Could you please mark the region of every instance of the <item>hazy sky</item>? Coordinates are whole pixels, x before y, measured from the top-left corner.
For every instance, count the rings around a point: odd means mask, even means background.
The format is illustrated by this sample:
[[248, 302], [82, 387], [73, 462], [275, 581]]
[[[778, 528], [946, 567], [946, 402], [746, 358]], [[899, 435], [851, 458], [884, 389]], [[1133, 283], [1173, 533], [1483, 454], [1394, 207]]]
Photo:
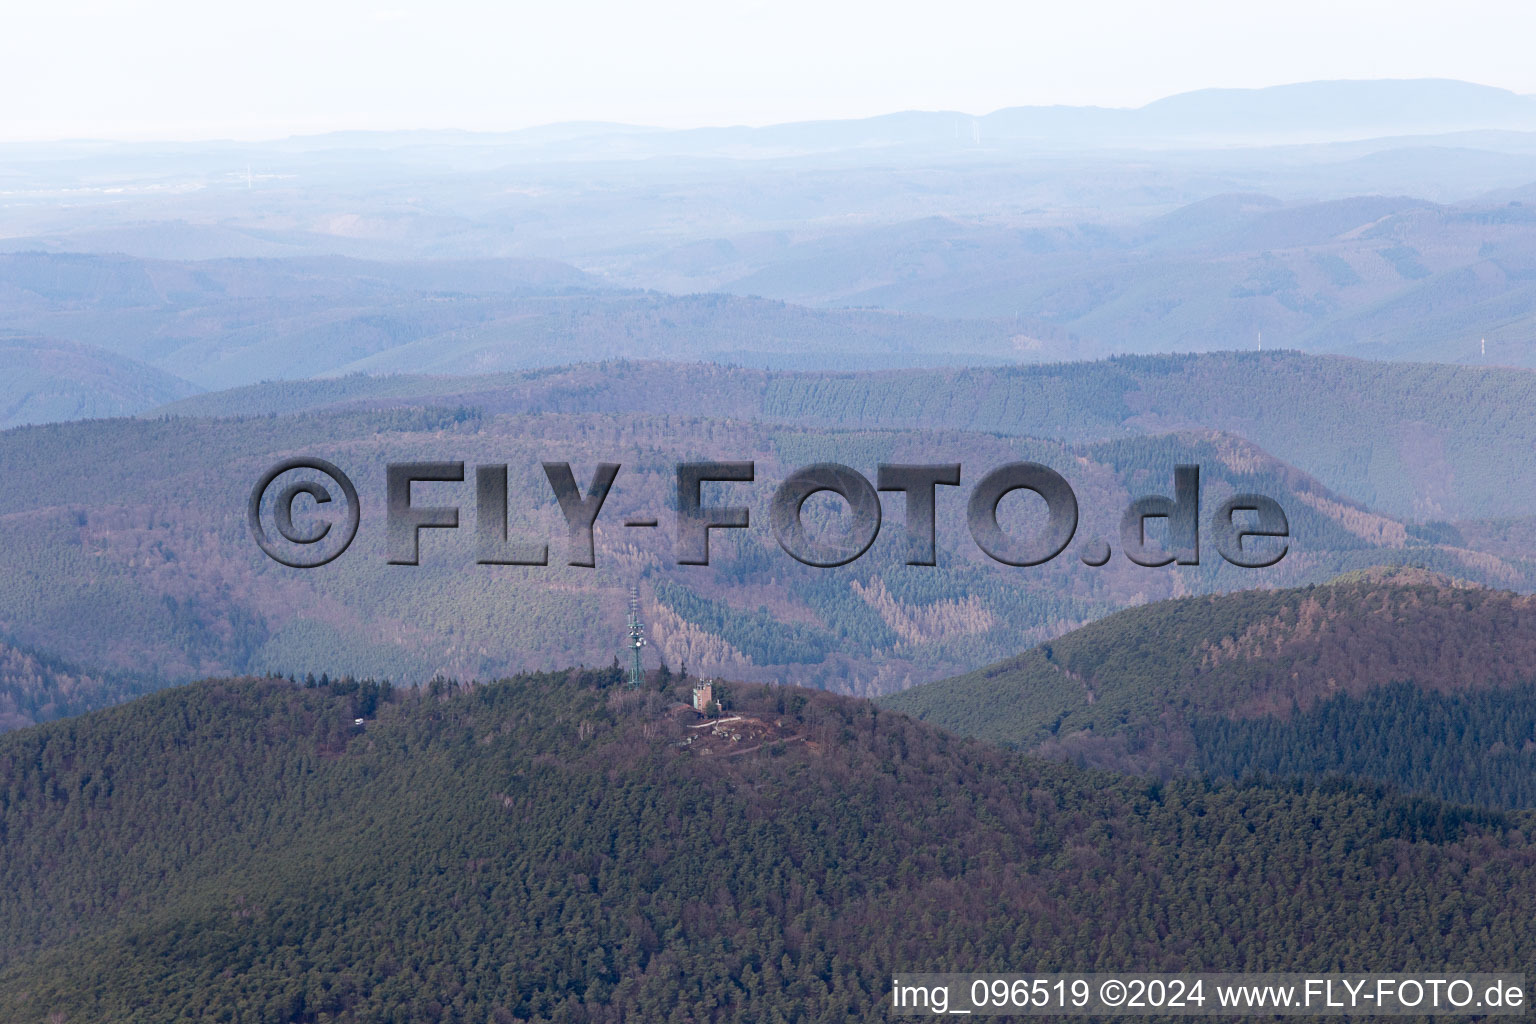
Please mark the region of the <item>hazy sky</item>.
[[1324, 78], [1449, 77], [1536, 94], [1536, 4], [1517, 0], [1353, 2], [1349, 0], [1036, 2], [861, 0], [649, 0], [549, 0], [536, 4], [446, 0], [251, 0], [6, 0], [0, 10], [0, 138], [152, 138], [267, 137], [348, 127], [505, 129], [575, 119], [685, 126], [858, 116], [912, 108], [984, 112], [1010, 105], [1052, 103], [1134, 106], [1173, 93], [1209, 86], [1251, 87]]

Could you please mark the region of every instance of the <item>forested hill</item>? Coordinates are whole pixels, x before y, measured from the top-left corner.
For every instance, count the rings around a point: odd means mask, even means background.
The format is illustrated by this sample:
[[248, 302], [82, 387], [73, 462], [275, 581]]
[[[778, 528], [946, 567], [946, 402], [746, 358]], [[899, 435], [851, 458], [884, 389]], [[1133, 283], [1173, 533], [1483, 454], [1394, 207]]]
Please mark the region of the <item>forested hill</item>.
[[532, 675], [465, 691], [445, 684], [406, 693], [349, 681], [304, 689], [276, 680], [214, 681], [155, 694], [121, 707], [0, 736], [0, 1021], [698, 1021], [886, 1020], [880, 1000], [893, 973], [911, 970], [1266, 970], [1525, 969], [1536, 935], [1536, 818], [1469, 810], [1347, 785], [1266, 787], [1174, 782], [1160, 787], [1033, 759], [951, 735], [863, 701], [792, 689], [731, 687], [730, 710], [753, 719], [692, 731], [658, 689], [630, 693], [610, 671]]
[[130, 415], [193, 394], [197, 389], [186, 382], [144, 364], [90, 346], [48, 338], [10, 335], [0, 330], [0, 428], [72, 419]]
[[[444, 676], [483, 680], [550, 665], [607, 663], [623, 641], [630, 589], [639, 583], [651, 658], [704, 673], [872, 695], [970, 671], [1126, 606], [1184, 594], [1325, 581], [1342, 572], [1388, 561], [1409, 561], [1509, 589], [1536, 589], [1536, 536], [1474, 548], [1454, 528], [1396, 521], [1352, 502], [1234, 436], [1197, 432], [1075, 445], [977, 432], [836, 429], [658, 414], [481, 415], [472, 408], [343, 409], [277, 417], [94, 421], [0, 431], [0, 633], [29, 648], [101, 670], [152, 671], [167, 683], [273, 671], [368, 675], [404, 683]], [[1115, 536], [1122, 514], [1137, 496], [1169, 492], [1176, 464], [1197, 463], [1207, 516], [1234, 492], [1268, 494], [1286, 510], [1292, 538], [1288, 555], [1272, 569], [1246, 570], [1227, 565], [1208, 538], [1201, 565], [1146, 568], [1116, 552], [1110, 564], [1090, 568], [1073, 549], [1047, 565], [1025, 568], [999, 565], [976, 546], [965, 523], [966, 490], [993, 468], [1023, 459], [1061, 471], [1078, 495], [1080, 542]], [[795, 469], [820, 461], [844, 462], [873, 480], [879, 463], [963, 463], [965, 485], [937, 495], [938, 567], [908, 566], [898, 498], [885, 497], [888, 524], [863, 558], [832, 570], [802, 566], [784, 553], [771, 530], [768, 504], [776, 486]], [[386, 562], [385, 467], [408, 459], [508, 465], [509, 533], [550, 538], [551, 565], [534, 569], [475, 564], [472, 484], [441, 486], [442, 499], [463, 509], [463, 530], [429, 532], [419, 568]], [[270, 466], [297, 453], [329, 459], [353, 477], [365, 508], [355, 544], [337, 561], [312, 572], [271, 561], [252, 540], [245, 513], [252, 486]], [[678, 566], [672, 531], [677, 462], [698, 458], [754, 460], [756, 480], [722, 491], [751, 509], [749, 530], [714, 531], [711, 566]], [[600, 461], [623, 465], [595, 529], [595, 570], [564, 566], [564, 522], [540, 462], [568, 459], [583, 482]], [[636, 532], [620, 525], [629, 516], [658, 516], [662, 529]], [[1032, 530], [1025, 505], [1015, 531]]]
[[890, 696], [888, 705], [962, 733], [1077, 761], [1144, 770], [1195, 769], [1237, 776], [1255, 772], [1280, 775], [1342, 772], [1450, 797], [1503, 806], [1536, 806], [1536, 598], [1468, 585], [1420, 569], [1351, 572], [1326, 585], [1163, 601], [1114, 614], [1002, 663]]
[[1423, 520], [1526, 516], [1536, 507], [1536, 430], [1522, 411], [1536, 405], [1536, 371], [1500, 367], [1369, 361], [1284, 351], [1134, 357], [1032, 366], [853, 373], [789, 373], [696, 364], [613, 362], [473, 377], [384, 376], [274, 382], [186, 399], [157, 409], [156, 415], [212, 416], [261, 415], [361, 405], [462, 405], [486, 413], [653, 413], [786, 423], [812, 427], [952, 429], [1083, 442], [1192, 429], [1234, 433], [1311, 474], [1335, 491], [1386, 514]]
[[91, 710], [148, 692], [159, 685], [158, 681], [132, 674], [82, 670], [0, 640], [0, 732]]

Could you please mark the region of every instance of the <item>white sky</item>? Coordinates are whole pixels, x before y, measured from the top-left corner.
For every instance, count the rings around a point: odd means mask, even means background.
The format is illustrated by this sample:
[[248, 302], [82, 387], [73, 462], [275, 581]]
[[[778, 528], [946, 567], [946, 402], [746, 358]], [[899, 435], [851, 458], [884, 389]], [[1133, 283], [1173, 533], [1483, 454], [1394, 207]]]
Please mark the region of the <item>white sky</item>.
[[839, 0], [547, 0], [538, 4], [474, 0], [0, 0], [0, 139], [270, 137], [343, 128], [507, 129], [565, 120], [608, 120], [676, 127], [871, 115], [902, 109], [955, 109], [979, 114], [1005, 106], [1053, 103], [1135, 106], [1166, 95], [1209, 86], [1252, 87], [1325, 78], [1446, 77], [1536, 93], [1536, 3], [1520, 0], [1352, 2], [1348, 0], [1109, 0], [1102, 2]]

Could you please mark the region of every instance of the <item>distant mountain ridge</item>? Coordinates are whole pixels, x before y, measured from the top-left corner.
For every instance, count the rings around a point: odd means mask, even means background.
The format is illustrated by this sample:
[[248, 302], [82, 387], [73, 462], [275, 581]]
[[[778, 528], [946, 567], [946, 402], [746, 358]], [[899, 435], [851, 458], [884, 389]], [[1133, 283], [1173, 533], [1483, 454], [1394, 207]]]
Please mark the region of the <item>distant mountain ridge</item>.
[[1250, 89], [1204, 89], [1168, 97], [1140, 107], [1137, 112], [1153, 131], [1232, 136], [1293, 133], [1296, 137], [1312, 136], [1360, 137], [1362, 133], [1411, 134], [1489, 128], [1528, 130], [1536, 126], [1536, 97], [1517, 94], [1509, 90], [1446, 79], [1316, 81]]
[[[985, 114], [912, 110], [847, 121], [666, 130], [586, 123], [506, 132], [351, 132], [254, 142], [0, 144], [9, 190], [28, 199], [11, 207], [0, 250], [92, 251], [171, 259], [336, 255], [387, 260], [541, 258], [573, 264], [627, 285], [676, 292], [707, 291], [765, 268], [748, 265], [754, 253], [827, 235], [945, 217], [1038, 229], [1090, 221], [1104, 227], [1142, 221], [1224, 193], [1266, 193], [1298, 203], [1363, 195], [1408, 195], [1443, 203], [1517, 199], [1535, 179], [1536, 100], [1452, 80], [1306, 82], [1256, 90], [1208, 90], [1167, 98], [1135, 110], [1061, 107], [1012, 108]], [[716, 266], [668, 268], [683, 255]]]
[[1319, 202], [1286, 202], [1257, 192], [1214, 195], [1139, 223], [1109, 224], [1086, 220], [1031, 226], [990, 218], [936, 216], [885, 223], [850, 222], [828, 229], [654, 243], [582, 261], [591, 271], [550, 259], [372, 262], [339, 257], [173, 261], [72, 253], [0, 253], [0, 330], [98, 347], [207, 389], [354, 372], [474, 374], [609, 358], [692, 360], [774, 368], [831, 370], [1035, 363], [1135, 354], [1270, 348], [1474, 366], [1536, 366], [1536, 207], [1518, 199], [1440, 204], [1409, 195], [1358, 195]]
[[859, 227], [756, 248], [719, 241], [721, 255], [711, 260], [700, 243], [655, 253], [625, 269], [625, 279], [657, 278], [671, 285], [761, 295], [813, 306], [865, 306], [945, 317], [1017, 316], [1082, 338], [1091, 348], [1114, 353], [1182, 352], [1263, 345], [1362, 356], [1467, 364], [1536, 365], [1536, 276], [1536, 207], [1518, 199], [1439, 204], [1411, 195], [1362, 195], [1297, 204], [1257, 193], [1215, 195], [1141, 223], [1125, 225], [1081, 223], [1029, 228], [973, 218], [933, 218]]
[[[202, 143], [105, 143], [129, 151], [174, 146], [240, 151], [255, 145], [276, 145], [292, 152], [410, 147], [423, 148], [444, 144], [517, 145], [568, 155], [674, 155], [735, 149], [788, 152], [994, 140], [1026, 140], [1059, 144], [1111, 144], [1207, 140], [1211, 138], [1325, 140], [1487, 129], [1536, 130], [1536, 98], [1500, 88], [1450, 78], [1320, 80], [1252, 88], [1209, 88], [1171, 95], [1137, 107], [1018, 105], [979, 114], [938, 110], [903, 110], [861, 118], [804, 120], [759, 126], [721, 125], [666, 129], [649, 126], [598, 122], [563, 122], [506, 131], [413, 130], [339, 131], [252, 143], [213, 141]], [[27, 148], [67, 151], [81, 143], [29, 143]], [[13, 142], [0, 147], [0, 152], [24, 148]]]
[[[573, 267], [549, 260], [494, 260], [395, 264], [326, 257], [262, 260], [164, 261], [106, 255], [0, 252], [0, 328], [67, 337], [161, 369], [205, 388], [356, 372], [482, 373], [609, 357], [694, 359], [787, 367], [936, 365], [951, 362], [1003, 363], [1045, 354], [1018, 351], [1016, 337], [1044, 338], [1059, 355], [1075, 347], [1067, 333], [1005, 317], [981, 322], [870, 310], [814, 309], [766, 299], [717, 294], [673, 295], [618, 288]], [[60, 372], [58, 387], [68, 387], [70, 376]]]
[[1330, 141], [1488, 129], [1536, 131], [1536, 98], [1499, 88], [1454, 80], [1426, 79], [1316, 81], [1246, 89], [1204, 89], [1170, 96], [1133, 108], [1057, 105], [1007, 107], [979, 115], [950, 111], [909, 110], [856, 119], [803, 121], [754, 127], [718, 126], [670, 130], [557, 125], [500, 135], [504, 140], [569, 146], [580, 141], [590, 149], [628, 155], [720, 152], [801, 153], [842, 149], [1028, 142], [1051, 147], [1206, 143], [1213, 141], [1260, 143]]

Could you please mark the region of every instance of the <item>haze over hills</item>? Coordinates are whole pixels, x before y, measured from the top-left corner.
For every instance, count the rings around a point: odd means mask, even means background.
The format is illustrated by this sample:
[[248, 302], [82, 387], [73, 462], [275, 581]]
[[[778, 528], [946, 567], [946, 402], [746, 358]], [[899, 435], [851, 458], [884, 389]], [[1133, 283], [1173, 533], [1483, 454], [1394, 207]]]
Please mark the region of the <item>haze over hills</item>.
[[21, 425], [79, 419], [131, 415], [195, 393], [198, 389], [190, 383], [155, 368], [100, 349], [58, 339], [0, 335], [0, 429]]
[[[1134, 109], [1060, 106], [1018, 106], [978, 115], [946, 111], [908, 111], [855, 120], [792, 123], [759, 127], [717, 127], [664, 131], [612, 126], [555, 126], [536, 133], [543, 145], [553, 148], [584, 146], [594, 153], [607, 145], [611, 156], [806, 153], [871, 148], [934, 147], [1001, 142], [1050, 146], [1183, 145], [1214, 142], [1238, 143], [1316, 142], [1492, 129], [1536, 131], [1536, 98], [1501, 89], [1445, 79], [1322, 81], [1255, 89], [1207, 89], [1171, 96]], [[509, 133], [509, 140], [531, 139], [535, 132]]]
[[1456, 807], [1356, 786], [1218, 787], [1176, 781], [1160, 787], [1030, 759], [957, 738], [865, 702], [785, 688], [731, 687], [737, 722], [701, 731], [675, 707], [681, 685], [627, 692], [618, 671], [569, 671], [466, 689], [445, 685], [405, 693], [347, 679], [308, 689], [273, 680], [215, 681], [154, 695], [124, 707], [0, 737], [0, 770], [9, 781], [0, 823], [0, 1020], [137, 1019], [144, 1007], [176, 1019], [248, 1014], [266, 1020], [546, 1021], [879, 1019], [892, 977], [917, 964], [972, 970], [1226, 970], [1409, 971], [1431, 962], [1451, 971], [1519, 963], [1536, 938], [1530, 815]]
[[480, 373], [603, 358], [659, 358], [807, 369], [1029, 363], [1109, 355], [1270, 348], [1476, 365], [1536, 366], [1536, 208], [1517, 201], [1439, 205], [1410, 197], [1367, 196], [1300, 206], [1262, 195], [1223, 195], [1139, 223], [1032, 226], [945, 216], [804, 234], [717, 239], [628, 251], [621, 262], [602, 261], [601, 270], [624, 285], [548, 260], [367, 262], [332, 258], [166, 261], [32, 252], [0, 255], [0, 329], [67, 340], [106, 350], [211, 390], [257, 382], [351, 373]]
[[262, 142], [97, 142], [88, 140], [3, 144], [7, 155], [64, 163], [117, 154], [141, 160], [199, 153], [230, 154], [269, 149], [292, 156], [388, 150], [405, 163], [430, 161], [436, 150], [462, 146], [466, 163], [484, 164], [516, 154], [528, 159], [645, 159], [654, 157], [795, 154], [1010, 141], [1050, 145], [1160, 144], [1223, 141], [1246, 143], [1351, 140], [1483, 130], [1536, 131], [1536, 97], [1522, 96], [1505, 89], [1446, 79], [1368, 79], [1306, 82], [1253, 89], [1209, 88], [1170, 96], [1135, 108], [1014, 106], [983, 114], [911, 110], [858, 119], [810, 121], [754, 127], [724, 126], [672, 129], [598, 122], [573, 122], [498, 133], [451, 131], [343, 131]]
[[887, 705], [960, 732], [1051, 756], [1154, 773], [1209, 772], [1230, 777], [1348, 774], [1456, 800], [1495, 806], [1536, 806], [1536, 674], [1532, 667], [1536, 604], [1531, 597], [1483, 588], [1418, 569], [1349, 573], [1323, 586], [1178, 599], [1116, 613], [1001, 663], [885, 698]]
[[1068, 355], [1077, 347], [1066, 333], [1004, 317], [980, 322], [870, 311], [808, 309], [774, 301], [718, 295], [673, 296], [616, 289], [561, 263], [523, 260], [397, 264], [310, 258], [299, 260], [140, 261], [124, 256], [0, 254], [0, 326], [68, 337], [162, 369], [207, 388], [356, 372], [477, 373], [612, 357], [690, 359], [763, 365], [841, 368], [1000, 362]]
[[1170, 98], [1137, 111], [1020, 108], [987, 115], [909, 112], [861, 121], [671, 132], [602, 125], [571, 125], [494, 136], [449, 132], [345, 133], [261, 143], [58, 143], [3, 146], [3, 249], [112, 252], [167, 259], [339, 255], [398, 261], [513, 257], [563, 260], [633, 287], [688, 291], [765, 251], [890, 226], [951, 217], [989, 227], [1033, 229], [1135, 224], [1220, 195], [1264, 193], [1295, 205], [1362, 196], [1409, 196], [1444, 204], [1507, 199], [1536, 180], [1536, 129], [1531, 98], [1454, 81], [1312, 82], [1266, 90], [1209, 91]]
[[[509, 135], [350, 133], [269, 143], [9, 145], [1, 199], [0, 330], [90, 345], [208, 389], [352, 372], [473, 374], [606, 358], [657, 358], [820, 370], [1076, 360], [1114, 354], [1277, 348], [1477, 365], [1536, 366], [1536, 185], [1536, 100], [1463, 82], [1315, 82], [1258, 91], [1214, 90], [1169, 98], [1136, 111], [1015, 108], [984, 116], [911, 112], [863, 121], [670, 132], [599, 125], [561, 126]], [[115, 384], [103, 399], [68, 397], [33, 403], [28, 419], [138, 410], [132, 388]], [[61, 368], [59, 390], [101, 395], [100, 370]]]
[[866, 306], [952, 317], [1015, 316], [1070, 332], [1109, 352], [1203, 351], [1260, 345], [1385, 358], [1530, 366], [1536, 359], [1536, 207], [1504, 202], [1442, 206], [1411, 197], [1366, 196], [1301, 206], [1261, 195], [1221, 195], [1118, 231], [1087, 224], [1035, 229], [938, 217], [740, 251], [725, 241], [713, 264], [699, 255], [699, 244], [658, 256], [639, 272], [671, 271], [673, 282], [816, 305]]

